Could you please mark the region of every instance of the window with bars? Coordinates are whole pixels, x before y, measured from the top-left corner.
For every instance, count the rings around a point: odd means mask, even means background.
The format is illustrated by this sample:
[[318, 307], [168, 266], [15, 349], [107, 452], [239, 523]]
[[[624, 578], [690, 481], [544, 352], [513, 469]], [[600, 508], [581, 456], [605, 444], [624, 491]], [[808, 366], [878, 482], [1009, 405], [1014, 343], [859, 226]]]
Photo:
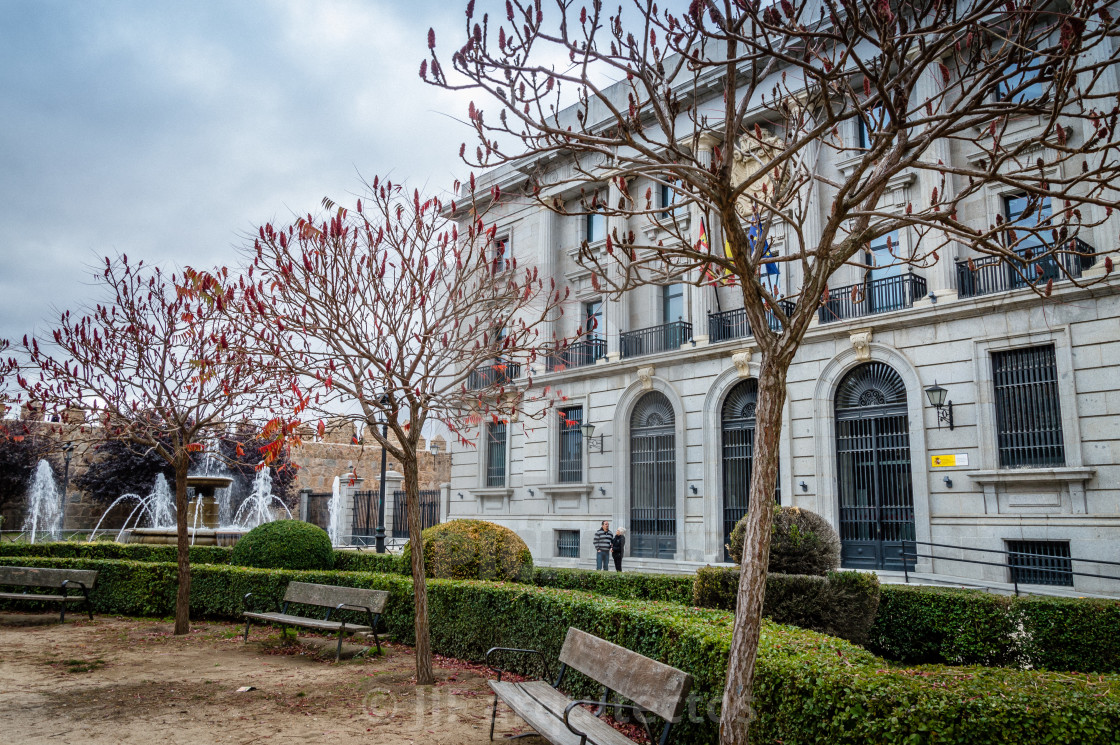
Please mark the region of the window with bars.
[[1058, 396], [1056, 360], [1053, 345], [993, 352], [992, 357], [997, 426], [997, 440], [1000, 466], [1005, 468], [1058, 466], [1065, 465], [1064, 443], [1060, 406]]
[[558, 479], [560, 483], [580, 483], [583, 479], [582, 438], [581, 426], [583, 422], [583, 414], [581, 406], [559, 409], [560, 420], [559, 431], [559, 458]]
[[580, 554], [580, 532], [577, 530], [559, 530], [555, 532], [557, 536], [556, 549], [556, 556], [578, 558]]
[[486, 487], [504, 487], [506, 483], [506, 440], [507, 430], [505, 422], [490, 422], [487, 427], [486, 468]]
[[1072, 562], [1069, 541], [1012, 541], [1008, 540], [1007, 545], [1009, 553], [1008, 561], [1013, 581], [1022, 584], [1073, 586]]

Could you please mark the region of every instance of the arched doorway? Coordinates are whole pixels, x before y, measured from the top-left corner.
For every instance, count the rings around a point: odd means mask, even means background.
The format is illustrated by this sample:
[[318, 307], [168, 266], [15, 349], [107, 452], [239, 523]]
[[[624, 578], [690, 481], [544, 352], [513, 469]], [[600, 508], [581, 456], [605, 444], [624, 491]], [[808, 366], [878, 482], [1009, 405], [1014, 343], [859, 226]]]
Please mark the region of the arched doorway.
[[648, 558], [673, 558], [676, 550], [675, 417], [671, 403], [664, 394], [654, 391], [644, 395], [637, 403], [630, 419], [630, 541], [632, 556]]
[[[725, 560], [730, 560], [726, 547], [730, 540], [731, 531], [748, 510], [750, 484], [753, 472], [753, 452], [758, 392], [757, 380], [752, 378], [739, 382], [729, 391], [721, 410], [721, 456], [723, 499], [723, 540]], [[775, 503], [781, 503], [777, 482], [775, 488]]]
[[839, 524], [842, 547], [842, 565], [851, 568], [882, 569], [903, 569], [903, 541], [915, 539], [912, 475], [905, 385], [897, 372], [884, 362], [868, 362], [853, 369], [841, 380], [835, 397]]

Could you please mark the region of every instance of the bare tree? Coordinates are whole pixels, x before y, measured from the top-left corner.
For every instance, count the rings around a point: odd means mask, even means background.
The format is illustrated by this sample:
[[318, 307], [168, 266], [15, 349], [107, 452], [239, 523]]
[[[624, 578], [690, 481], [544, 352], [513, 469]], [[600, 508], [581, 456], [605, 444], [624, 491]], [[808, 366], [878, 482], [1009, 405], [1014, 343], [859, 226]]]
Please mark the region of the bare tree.
[[174, 469], [179, 577], [174, 633], [188, 634], [190, 589], [187, 479], [192, 454], [203, 450], [207, 441], [223, 437], [232, 425], [258, 415], [270, 400], [277, 406], [283, 396], [272, 394], [275, 376], [248, 353], [244, 338], [224, 313], [226, 298], [214, 294], [217, 278], [188, 268], [180, 275], [169, 275], [142, 262], [132, 265], [124, 255], [117, 262], [106, 258], [104, 271], [96, 277], [107, 297], [88, 314], [76, 319], [66, 310], [50, 336], [23, 341], [29, 369], [40, 372], [36, 377], [19, 379], [30, 400], [42, 403], [49, 410], [62, 410], [72, 425], [74, 411], [92, 412], [87, 426], [69, 427], [68, 438], [101, 441], [112, 439], [128, 443], [136, 450], [155, 453]]
[[[473, 176], [463, 206], [428, 198], [390, 182], [372, 181], [367, 197], [350, 210], [323, 199], [326, 215], [317, 221], [310, 215], [284, 227], [262, 226], [254, 243], [251, 269], [239, 285], [241, 319], [252, 322], [260, 353], [299, 389], [303, 410], [337, 414], [349, 412], [403, 469], [414, 592], [417, 684], [433, 684], [424, 561], [421, 540], [418, 452], [425, 423], [437, 420], [468, 445], [467, 433], [483, 423], [515, 420], [527, 398], [547, 396], [533, 391], [531, 377], [519, 379], [518, 366], [531, 364], [553, 340], [542, 335], [545, 321], [567, 294], [505, 254], [494, 229], [474, 207]], [[464, 234], [454, 220], [468, 215]]]
[[[924, 267], [967, 250], [1001, 261], [1041, 295], [1050, 295], [1055, 278], [1087, 284], [1071, 266], [1094, 260], [1081, 237], [1100, 225], [1115, 230], [1112, 212], [1117, 203], [1117, 25], [1110, 2], [996, 0], [695, 0], [678, 16], [643, 0], [607, 16], [602, 2], [508, 0], [496, 15], [475, 14], [473, 0], [466, 8], [466, 36], [444, 66], [431, 31], [420, 76], [445, 89], [476, 89], [498, 116], [472, 101], [468, 114], [479, 144], [460, 151], [471, 166], [511, 164], [532, 175], [526, 193], [551, 210], [565, 211], [552, 195], [575, 184], [586, 187], [577, 215], [597, 210], [635, 228], [656, 222], [664, 239], [642, 243], [643, 231], [612, 229], [604, 249], [585, 244], [580, 257], [614, 293], [657, 278], [681, 277], [698, 285], [729, 279], [738, 287], [761, 357], [750, 504], [766, 504], [775, 483], [787, 371], [813, 317], [829, 300], [829, 279], [846, 264], [872, 270], [863, 253], [873, 240], [909, 230], [913, 251], [892, 246], [890, 263]], [[770, 535], [768, 510], [752, 509], [749, 522], [721, 723], [721, 743], [746, 743]], [[726, 251], [710, 251], [652, 198], [659, 184], [675, 192], [677, 204], [698, 211], [726, 242]], [[965, 219], [962, 207], [984, 202], [990, 189], [1022, 195], [1019, 215]], [[783, 298], [763, 279], [776, 265], [800, 279], [798, 297]], [[915, 178], [921, 196], [898, 208], [884, 199], [896, 178]], [[855, 285], [847, 302], [866, 301]], [[781, 255], [772, 250], [777, 236], [785, 238]]]

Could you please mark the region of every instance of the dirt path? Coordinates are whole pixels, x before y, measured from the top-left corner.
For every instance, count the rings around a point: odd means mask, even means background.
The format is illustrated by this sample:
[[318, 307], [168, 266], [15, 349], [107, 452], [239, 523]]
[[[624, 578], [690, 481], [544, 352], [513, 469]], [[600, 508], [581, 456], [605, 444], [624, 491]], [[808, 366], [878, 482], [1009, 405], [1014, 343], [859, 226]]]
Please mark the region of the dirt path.
[[[437, 659], [437, 686], [418, 689], [410, 683], [414, 669], [411, 649], [388, 645], [385, 656], [333, 662], [333, 643], [324, 661], [310, 645], [281, 645], [278, 631], [257, 628], [243, 645], [237, 625], [213, 623], [196, 623], [189, 637], [173, 637], [170, 624], [144, 620], [101, 618], [58, 625], [9, 625], [23, 620], [0, 613], [0, 742], [41, 743], [192, 743], [421, 743], [454, 744], [489, 743], [490, 697], [482, 670], [443, 658]], [[521, 719], [499, 712], [499, 733], [523, 732]], [[521, 741], [528, 745], [543, 745], [535, 736]], [[257, 690], [238, 693], [244, 685]]]

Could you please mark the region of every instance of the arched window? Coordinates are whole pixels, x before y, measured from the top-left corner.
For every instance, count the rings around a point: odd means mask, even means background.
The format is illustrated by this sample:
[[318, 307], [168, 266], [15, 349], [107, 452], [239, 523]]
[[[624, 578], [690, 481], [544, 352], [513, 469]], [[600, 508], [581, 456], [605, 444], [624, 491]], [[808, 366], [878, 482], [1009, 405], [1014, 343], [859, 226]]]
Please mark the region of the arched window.
[[675, 488], [675, 415], [671, 403], [664, 394], [654, 391], [644, 395], [635, 406], [630, 419], [630, 470], [631, 556], [651, 558], [673, 558], [676, 550]]
[[[726, 397], [721, 412], [721, 428], [724, 547], [729, 543], [731, 530], [748, 511], [750, 485], [753, 472], [755, 417], [758, 395], [757, 380], [752, 378], [740, 382], [733, 387]], [[776, 482], [775, 489], [775, 502], [780, 504], [780, 491]], [[729, 556], [725, 552], [725, 559], [730, 560]]]
[[868, 362], [853, 369], [840, 381], [835, 398], [837, 442], [839, 520], [843, 565], [851, 568], [903, 569], [903, 541], [915, 539], [912, 478], [905, 383], [893, 368], [883, 362]]

